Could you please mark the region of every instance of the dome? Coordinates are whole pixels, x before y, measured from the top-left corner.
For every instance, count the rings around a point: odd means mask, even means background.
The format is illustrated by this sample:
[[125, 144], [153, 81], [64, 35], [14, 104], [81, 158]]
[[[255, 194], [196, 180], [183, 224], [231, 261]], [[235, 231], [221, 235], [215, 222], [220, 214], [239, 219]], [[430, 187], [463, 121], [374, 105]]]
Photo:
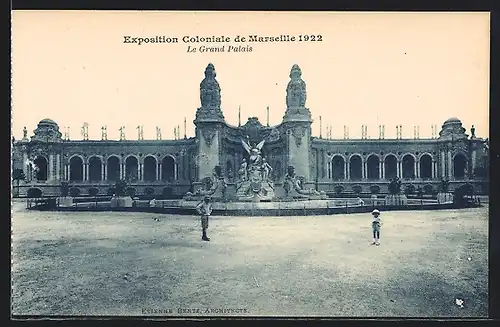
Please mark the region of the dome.
[[44, 119], [43, 119], [38, 123], [43, 125], [44, 124], [56, 125], [58, 124], [54, 121], [48, 118]]
[[458, 118], [454, 117], [448, 119], [444, 122], [445, 124], [450, 123], [461, 123], [461, 122]]

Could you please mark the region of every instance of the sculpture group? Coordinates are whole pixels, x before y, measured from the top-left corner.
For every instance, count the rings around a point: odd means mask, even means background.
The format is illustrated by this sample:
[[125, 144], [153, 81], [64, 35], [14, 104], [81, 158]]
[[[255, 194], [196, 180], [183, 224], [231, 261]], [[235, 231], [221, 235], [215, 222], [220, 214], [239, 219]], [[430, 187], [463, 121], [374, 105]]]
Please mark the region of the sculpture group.
[[265, 140], [262, 141], [255, 146], [252, 146], [242, 139], [241, 142], [248, 155], [248, 161], [244, 158], [238, 171], [238, 179], [236, 185], [236, 192], [238, 200], [250, 200], [261, 201], [272, 200], [274, 197], [274, 184], [271, 177], [272, 171], [272, 167], [262, 155], [261, 151], [263, 146], [264, 146]]

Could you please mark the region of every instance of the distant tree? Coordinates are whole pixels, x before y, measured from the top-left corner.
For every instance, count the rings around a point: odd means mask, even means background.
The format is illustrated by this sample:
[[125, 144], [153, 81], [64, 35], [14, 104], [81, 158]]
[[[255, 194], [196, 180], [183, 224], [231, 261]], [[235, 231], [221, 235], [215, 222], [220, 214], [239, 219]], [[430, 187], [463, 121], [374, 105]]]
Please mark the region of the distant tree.
[[18, 168], [17, 168], [13, 170], [12, 178], [14, 183], [16, 183], [16, 187], [17, 191], [16, 190], [17, 197], [19, 194], [19, 185], [20, 181], [24, 181], [26, 178], [26, 177], [23, 170]]
[[69, 194], [69, 188], [70, 190], [69, 182], [65, 181], [62, 181], [60, 186], [61, 194], [62, 197], [67, 197]]
[[79, 188], [75, 187], [71, 187], [69, 190], [69, 193], [71, 197], [75, 197], [79, 196], [81, 192]]
[[358, 195], [362, 192], [362, 186], [360, 185], [356, 185], [352, 186], [352, 189], [355, 194]]
[[405, 194], [414, 194], [416, 190], [415, 186], [412, 184], [410, 184], [405, 187]]
[[380, 186], [378, 185], [372, 185], [371, 184], [370, 189], [371, 194], [378, 194], [380, 191]]
[[89, 192], [88, 190], [90, 196], [94, 196], [94, 197], [98, 195], [99, 193], [99, 189], [95, 187], [89, 188]]
[[458, 187], [454, 190], [453, 198], [453, 202], [460, 207], [462, 207], [466, 206], [467, 202], [467, 198], [473, 196], [474, 192], [473, 186], [472, 185], [467, 183], [468, 184], [463, 184]]
[[132, 197], [134, 197], [136, 193], [136, 189], [132, 187], [127, 187], [126, 190], [126, 194]]
[[423, 191], [425, 194], [429, 194], [430, 195], [434, 193], [434, 189], [432, 185], [430, 184], [426, 184], [425, 186], [424, 184]]
[[114, 189], [114, 193], [118, 196], [125, 196], [126, 194], [127, 185], [128, 185], [126, 180], [119, 180], [118, 182], [117, 180], [113, 188]]
[[399, 178], [397, 177], [393, 179], [392, 178], [388, 186], [389, 194], [395, 195], [400, 193], [401, 191], [401, 182]]
[[440, 189], [439, 187], [440, 192], [445, 193], [447, 193], [449, 189], [449, 181], [444, 179], [442, 179], [440, 185]]
[[148, 196], [150, 196], [154, 194], [155, 193], [155, 189], [152, 187], [146, 187], [144, 191], [144, 194]]

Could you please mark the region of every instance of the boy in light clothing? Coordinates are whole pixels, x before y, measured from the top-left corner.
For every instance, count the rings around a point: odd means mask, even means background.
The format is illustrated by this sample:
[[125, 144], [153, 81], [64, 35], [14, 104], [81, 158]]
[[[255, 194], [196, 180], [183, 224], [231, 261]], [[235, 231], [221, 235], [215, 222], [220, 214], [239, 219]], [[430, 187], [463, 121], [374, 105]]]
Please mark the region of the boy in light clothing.
[[207, 237], [206, 231], [208, 228], [208, 221], [212, 211], [212, 204], [210, 203], [210, 199], [209, 197], [205, 197], [203, 201], [199, 204], [198, 204], [196, 208], [197, 212], [201, 215], [202, 235], [202, 240], [205, 241], [210, 241], [210, 238]]
[[372, 245], [380, 245], [380, 228], [381, 224], [380, 215], [380, 211], [376, 209], [372, 211], [372, 222], [373, 240]]

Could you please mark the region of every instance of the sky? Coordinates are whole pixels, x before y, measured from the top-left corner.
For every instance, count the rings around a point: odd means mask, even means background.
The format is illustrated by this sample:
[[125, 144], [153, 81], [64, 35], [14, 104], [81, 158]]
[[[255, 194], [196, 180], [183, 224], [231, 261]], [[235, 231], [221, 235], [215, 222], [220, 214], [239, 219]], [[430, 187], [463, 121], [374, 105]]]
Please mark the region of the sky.
[[[489, 13], [476, 13], [278, 12], [171, 12], [13, 11], [12, 16], [12, 132], [16, 139], [22, 138], [24, 125], [30, 137], [40, 119], [49, 118], [58, 122], [62, 134], [68, 126], [71, 139], [81, 139], [81, 125], [89, 123], [89, 139], [101, 139], [101, 127], [107, 125], [108, 139], [119, 139], [119, 128], [124, 125], [127, 139], [137, 139], [137, 126], [143, 126], [144, 139], [156, 139], [156, 126], [161, 127], [163, 139], [172, 139], [174, 126], [179, 125], [184, 136], [184, 117], [187, 121], [187, 136], [193, 136], [196, 109], [200, 106], [199, 87], [207, 63], [213, 63], [221, 89], [222, 110], [228, 123], [237, 126], [239, 106], [243, 124], [251, 115], [266, 123], [266, 106], [270, 107], [270, 125], [280, 124], [286, 108], [285, 97], [291, 67], [298, 63], [307, 86], [307, 106], [311, 111], [313, 119], [313, 135], [319, 137], [321, 116], [323, 138], [332, 125], [332, 138], [343, 138], [344, 125], [348, 126], [350, 138], [361, 138], [361, 125], [367, 125], [368, 137], [378, 138], [378, 125], [385, 125], [385, 138], [395, 138], [397, 125], [403, 125], [403, 137], [413, 138], [414, 126], [419, 126], [420, 138], [431, 137], [431, 124], [440, 127], [450, 116], [459, 118], [469, 134], [471, 125], [475, 125], [477, 137], [488, 137], [489, 123]], [[226, 50], [229, 45], [251, 45], [252, 52], [187, 53], [188, 47], [219, 46], [224, 44], [182, 43], [183, 36], [227, 36], [233, 40], [237, 36], [321, 35], [323, 41], [262, 43], [226, 43]], [[178, 43], [135, 44], [123, 42], [126, 35], [134, 37], [166, 36], [179, 39]]]

